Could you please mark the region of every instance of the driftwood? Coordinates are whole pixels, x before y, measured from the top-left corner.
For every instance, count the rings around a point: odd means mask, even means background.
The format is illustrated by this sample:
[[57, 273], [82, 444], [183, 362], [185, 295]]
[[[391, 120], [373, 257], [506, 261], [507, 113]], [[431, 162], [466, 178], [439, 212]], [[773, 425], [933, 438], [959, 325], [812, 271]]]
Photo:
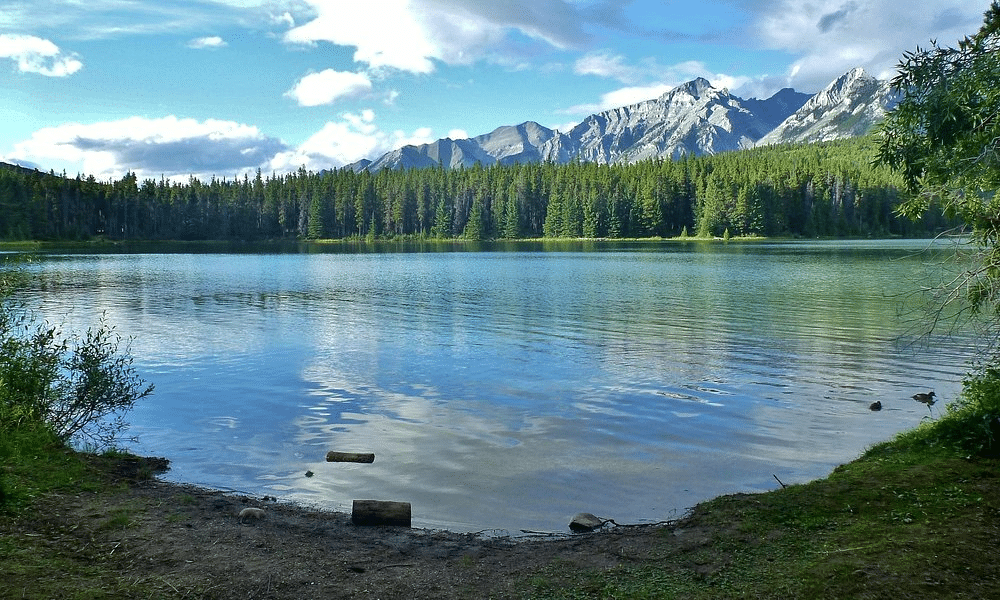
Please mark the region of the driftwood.
[[365, 453], [345, 452], [329, 451], [326, 456], [326, 462], [343, 462], [366, 463], [373, 463], [375, 458], [374, 453]]
[[355, 525], [385, 525], [407, 527], [411, 527], [411, 505], [407, 502], [381, 501], [375, 500], [353, 500], [352, 521]]

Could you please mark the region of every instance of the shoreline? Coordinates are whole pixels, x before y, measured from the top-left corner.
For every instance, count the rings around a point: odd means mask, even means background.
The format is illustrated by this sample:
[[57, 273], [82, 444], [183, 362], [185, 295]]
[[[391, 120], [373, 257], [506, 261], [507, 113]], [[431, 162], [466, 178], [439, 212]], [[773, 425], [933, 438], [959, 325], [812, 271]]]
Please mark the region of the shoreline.
[[[353, 525], [348, 514], [153, 478], [154, 469], [162, 460], [119, 455], [69, 455], [86, 464], [89, 475], [70, 490], [49, 491], [32, 500], [31, 508], [14, 520], [0, 520], [0, 578], [15, 597], [161, 598], [314, 600], [318, 598], [448, 599], [459, 598], [744, 598], [885, 597], [900, 598], [991, 597], [1000, 591], [1000, 565], [993, 561], [968, 562], [970, 556], [989, 556], [1000, 536], [1000, 458], [960, 458], [949, 453], [923, 454], [884, 443], [819, 480], [766, 492], [721, 496], [699, 504], [674, 522], [607, 527], [594, 533], [493, 536], [428, 529]], [[265, 518], [240, 523], [239, 512], [246, 508], [263, 508]]]

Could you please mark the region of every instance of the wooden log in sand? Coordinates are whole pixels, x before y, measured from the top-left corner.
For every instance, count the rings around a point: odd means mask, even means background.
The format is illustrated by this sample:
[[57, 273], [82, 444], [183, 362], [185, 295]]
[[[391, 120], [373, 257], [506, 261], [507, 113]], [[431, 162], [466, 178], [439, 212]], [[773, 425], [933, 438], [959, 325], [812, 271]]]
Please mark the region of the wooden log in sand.
[[407, 502], [381, 501], [375, 500], [353, 500], [352, 521], [355, 525], [383, 525], [407, 527], [411, 527], [411, 505]]
[[326, 462], [343, 462], [366, 463], [373, 463], [375, 458], [374, 453], [365, 453], [345, 452], [329, 451], [326, 456]]

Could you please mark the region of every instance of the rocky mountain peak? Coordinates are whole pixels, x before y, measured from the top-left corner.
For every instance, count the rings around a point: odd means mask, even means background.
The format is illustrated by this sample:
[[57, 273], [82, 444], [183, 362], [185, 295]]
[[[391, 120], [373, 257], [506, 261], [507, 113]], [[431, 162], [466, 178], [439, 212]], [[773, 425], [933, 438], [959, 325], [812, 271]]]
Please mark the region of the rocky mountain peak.
[[815, 96], [813, 100], [818, 104], [833, 105], [855, 97], [879, 85], [879, 81], [872, 77], [862, 68], [855, 68], [837, 79]]
[[886, 112], [894, 106], [898, 100], [889, 83], [875, 79], [860, 68], [856, 68], [838, 78], [810, 99], [776, 128], [758, 141], [756, 145], [770, 145], [784, 143], [826, 141], [863, 135], [885, 117]]
[[671, 90], [662, 95], [661, 99], [671, 98], [679, 94], [685, 94], [690, 96], [697, 100], [702, 98], [706, 93], [715, 89], [706, 78], [698, 77]]
[[806, 141], [818, 141], [866, 134], [895, 102], [887, 83], [876, 80], [859, 68], [846, 73], [813, 97], [786, 87], [766, 100], [738, 98], [727, 90], [715, 88], [706, 78], [697, 78], [668, 91], [658, 98], [593, 114], [567, 132], [556, 131], [530, 121], [516, 125], [499, 127], [490, 133], [463, 140], [444, 139], [428, 144], [397, 149], [372, 162], [360, 162], [351, 167], [355, 169], [418, 168], [439, 165], [448, 168], [547, 161], [560, 163], [576, 160], [601, 163], [629, 163], [652, 158], [673, 158], [743, 149], [756, 145]]

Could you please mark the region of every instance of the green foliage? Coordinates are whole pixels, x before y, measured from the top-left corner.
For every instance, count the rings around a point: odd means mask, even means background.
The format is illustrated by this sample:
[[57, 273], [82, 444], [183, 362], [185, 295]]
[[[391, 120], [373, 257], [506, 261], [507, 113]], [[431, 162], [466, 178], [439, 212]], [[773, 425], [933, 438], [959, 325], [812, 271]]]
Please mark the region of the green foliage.
[[3, 489], [0, 511], [15, 510], [28, 504], [32, 499], [40, 494], [56, 490], [70, 490], [77, 492], [81, 490], [81, 482], [86, 481], [86, 466], [78, 455], [68, 450], [52, 428], [41, 422], [24, 423], [18, 429], [6, 429], [0, 437], [0, 464], [4, 465], [4, 470], [0, 475], [0, 485]]
[[[956, 47], [942, 47], [933, 41], [931, 47], [906, 53], [899, 65], [899, 74], [892, 82], [903, 97], [878, 130], [878, 161], [899, 170], [913, 196], [899, 207], [900, 214], [913, 218], [928, 214], [930, 206], [939, 204], [945, 216], [959, 220], [970, 230], [974, 244], [980, 249], [977, 264], [942, 293], [947, 302], [965, 297], [973, 311], [992, 315], [990, 326], [1000, 325], [1000, 197], [996, 196], [1000, 181], [1000, 51], [1000, 2], [994, 0], [984, 19], [984, 25], [975, 35], [962, 39]], [[903, 437], [907, 443], [939, 445], [967, 455], [1000, 455], [1000, 370], [996, 356], [966, 380], [961, 398], [948, 407], [948, 413], [931, 427], [923, 427]]]
[[876, 445], [866, 453], [866, 457], [883, 457], [890, 453], [906, 457], [913, 464], [941, 457], [968, 459], [981, 458], [1000, 458], [1000, 368], [988, 365], [976, 371], [965, 379], [962, 394], [946, 407], [944, 415], [937, 419], [926, 418], [918, 427], [895, 436], [893, 440]]
[[1000, 2], [994, 1], [979, 32], [960, 41], [956, 47], [941, 47], [935, 42], [928, 48], [906, 53], [899, 65], [899, 73], [892, 83], [902, 94], [901, 101], [880, 128], [878, 160], [900, 170], [907, 186], [916, 196], [901, 205], [900, 213], [910, 217], [924, 215], [933, 204], [940, 204], [946, 217], [958, 219], [970, 228], [973, 239], [983, 247], [981, 266], [960, 283], [975, 310], [990, 310], [1000, 317], [1000, 198], [996, 195], [1000, 182], [1000, 57]]
[[154, 387], [140, 379], [132, 367], [133, 359], [127, 347], [120, 351], [121, 338], [103, 321], [98, 327], [90, 328], [84, 335], [59, 342], [50, 347], [60, 354], [60, 374], [50, 385], [55, 394], [45, 407], [45, 420], [52, 425], [61, 438], [68, 440], [81, 437], [102, 447], [113, 446], [127, 427], [124, 417], [137, 401], [151, 394]]
[[562, 563], [542, 569], [525, 582], [526, 596], [537, 598], [915, 598], [987, 597], [1000, 580], [1000, 571], [994, 561], [969, 560], [980, 552], [993, 556], [998, 518], [994, 503], [998, 482], [997, 460], [966, 460], [941, 447], [907, 448], [892, 442], [880, 445], [857, 460], [837, 468], [827, 478], [762, 493], [722, 496], [697, 505], [659, 540], [646, 538], [641, 548], [627, 545], [628, 537], [623, 537], [620, 566], [597, 569]]
[[544, 237], [628, 238], [677, 236], [685, 229], [700, 236], [721, 236], [728, 227], [732, 236], [878, 236], [933, 232], [942, 228], [941, 220], [926, 220], [919, 229], [894, 213], [904, 180], [889, 169], [872, 166], [875, 150], [871, 138], [828, 143], [771, 147], [707, 156], [614, 165], [575, 162], [570, 164], [534, 163], [453, 169], [385, 170], [374, 173], [344, 170], [309, 173], [303, 169], [283, 175], [203, 182], [193, 178], [182, 184], [163, 180], [138, 182], [131, 172], [119, 181], [104, 183], [0, 165], [0, 239], [70, 240], [96, 238], [112, 240], [330, 238], [432, 238], [505, 239]]
[[946, 414], [933, 429], [933, 434], [937, 443], [950, 447], [967, 456], [979, 456], [1000, 457], [1000, 369], [993, 367], [987, 367], [965, 379], [962, 396], [956, 401], [948, 405]]
[[18, 430], [43, 425], [63, 442], [76, 441], [99, 447], [108, 447], [116, 444], [127, 427], [124, 417], [137, 401], [152, 393], [154, 386], [145, 384], [135, 373], [127, 346], [121, 349], [121, 338], [104, 321], [82, 335], [64, 335], [55, 327], [37, 321], [31, 313], [10, 299], [9, 289], [0, 291], [0, 435], [7, 436]]

